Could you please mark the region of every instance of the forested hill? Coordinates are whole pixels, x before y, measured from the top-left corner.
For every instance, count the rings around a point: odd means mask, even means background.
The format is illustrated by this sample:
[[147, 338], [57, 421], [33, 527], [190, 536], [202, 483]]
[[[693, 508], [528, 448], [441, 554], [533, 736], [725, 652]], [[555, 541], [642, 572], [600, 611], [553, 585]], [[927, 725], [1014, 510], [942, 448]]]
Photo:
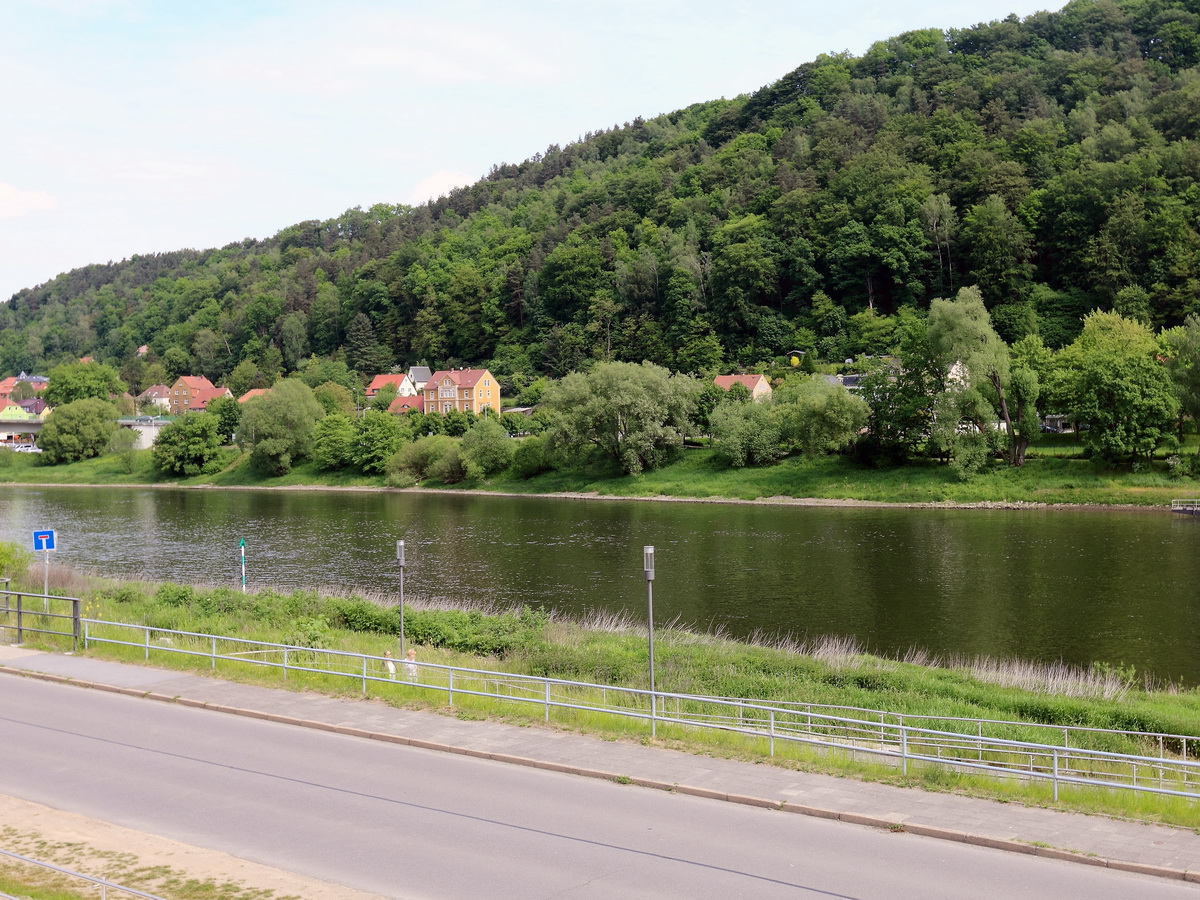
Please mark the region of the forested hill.
[[146, 343], [169, 375], [193, 371], [219, 381], [243, 360], [269, 378], [339, 354], [362, 374], [422, 361], [435, 366], [484, 363], [499, 375], [562, 374], [594, 359], [651, 360], [683, 372], [728, 369], [805, 348], [831, 359], [886, 350], [898, 311], [978, 283], [1003, 338], [1037, 332], [1051, 348], [1071, 340], [1084, 313], [1097, 307], [1169, 327], [1200, 306], [1200, 0], [1077, 0], [1061, 10], [949, 31], [919, 30], [876, 44], [864, 56], [823, 55], [750, 96], [711, 102], [593, 134], [517, 164], [497, 165], [482, 181], [422, 207], [380, 205], [286, 228], [273, 237], [202, 252], [187, 250], [76, 270], [0, 304], [0, 374], [39, 370], [85, 354], [117, 364], [137, 388], [136, 348]]

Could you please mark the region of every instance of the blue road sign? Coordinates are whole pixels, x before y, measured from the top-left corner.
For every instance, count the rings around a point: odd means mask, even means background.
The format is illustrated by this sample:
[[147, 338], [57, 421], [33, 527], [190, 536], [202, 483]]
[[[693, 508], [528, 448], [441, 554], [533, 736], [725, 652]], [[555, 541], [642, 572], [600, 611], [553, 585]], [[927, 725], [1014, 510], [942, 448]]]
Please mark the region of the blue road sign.
[[55, 550], [55, 530], [42, 530], [33, 532], [33, 545], [35, 550], [42, 551]]

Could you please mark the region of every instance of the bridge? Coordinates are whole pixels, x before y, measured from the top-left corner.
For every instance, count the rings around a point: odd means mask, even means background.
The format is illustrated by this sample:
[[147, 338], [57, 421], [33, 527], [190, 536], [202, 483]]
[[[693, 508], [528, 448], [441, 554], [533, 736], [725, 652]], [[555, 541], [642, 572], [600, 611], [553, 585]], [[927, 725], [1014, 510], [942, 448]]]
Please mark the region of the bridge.
[[[153, 443], [157, 429], [170, 423], [170, 419], [158, 416], [139, 416], [137, 417], [122, 417], [117, 420], [118, 427], [131, 428], [138, 433], [139, 438], [136, 449], [144, 449], [150, 447]], [[0, 434], [23, 435], [34, 437], [42, 430], [45, 421], [38, 419], [0, 419]]]
[[35, 435], [40, 432], [44, 422], [39, 419], [0, 419], [0, 433], [18, 434], [25, 435]]

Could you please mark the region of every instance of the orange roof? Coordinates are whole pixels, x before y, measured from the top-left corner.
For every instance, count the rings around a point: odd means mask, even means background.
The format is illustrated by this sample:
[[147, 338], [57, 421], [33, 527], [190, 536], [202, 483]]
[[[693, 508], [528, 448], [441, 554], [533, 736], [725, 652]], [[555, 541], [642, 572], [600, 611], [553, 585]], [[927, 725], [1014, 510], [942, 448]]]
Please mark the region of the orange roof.
[[270, 389], [257, 388], [255, 389], [251, 389], [238, 398], [238, 403], [244, 403], [255, 397], [261, 396], [269, 392]]
[[373, 397], [379, 390], [388, 385], [395, 385], [398, 389], [407, 375], [404, 373], [390, 373], [384, 374], [376, 375], [366, 390], [366, 397]]
[[455, 384], [462, 388], [472, 388], [485, 375], [491, 377], [489, 371], [485, 369], [461, 369], [459, 370], [442, 370], [434, 373], [426, 384], [425, 390], [430, 390], [445, 377], [449, 377]]
[[231, 395], [227, 388], [208, 387], [210, 388], [195, 388], [193, 394], [189, 397], [188, 410], [204, 410], [210, 401], [219, 397]]
[[210, 390], [214, 389], [214, 385], [204, 376], [182, 375], [178, 378], [176, 383], [181, 382], [187, 387], [193, 390], [205, 389]]
[[759, 374], [746, 374], [742, 375], [734, 374], [735, 375], [716, 376], [713, 381], [717, 386], [727, 391], [735, 384], [741, 384], [752, 392], [760, 383], [765, 383], [765, 379], [763, 375]]
[[414, 409], [424, 413], [424, 399], [423, 395], [397, 397], [389, 406], [388, 411], [393, 413], [402, 414]]

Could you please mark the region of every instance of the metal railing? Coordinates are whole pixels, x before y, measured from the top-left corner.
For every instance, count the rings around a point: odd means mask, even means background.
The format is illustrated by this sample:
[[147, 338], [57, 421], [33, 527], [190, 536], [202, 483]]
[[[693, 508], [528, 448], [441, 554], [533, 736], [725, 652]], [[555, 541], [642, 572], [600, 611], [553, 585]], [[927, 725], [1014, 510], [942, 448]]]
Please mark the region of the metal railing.
[[[294, 673], [354, 680], [365, 696], [370, 690], [442, 693], [451, 707], [469, 697], [539, 707], [546, 722], [556, 710], [562, 715], [604, 715], [645, 721], [657, 728], [703, 729], [742, 737], [757, 743], [772, 757], [780, 745], [866, 755], [901, 768], [906, 775], [913, 764], [927, 764], [1051, 784], [1055, 800], [1062, 784], [1200, 798], [1200, 760], [1194, 758], [1200, 737], [993, 720], [900, 714], [855, 708], [682, 694], [594, 684], [405, 660], [329, 649], [304, 647], [84, 618], [82, 645], [107, 644], [139, 648], [147, 662], [153, 654], [175, 654], [206, 659], [211, 670], [245, 665], [278, 669], [285, 680]], [[1157, 752], [1121, 752], [1082, 745], [1086, 743], [1146, 749], [1147, 745]], [[1002, 735], [1031, 732], [1045, 739], [1031, 741]]]
[[120, 885], [103, 878], [88, 875], [34, 859], [9, 851], [0, 849], [0, 855], [4, 856], [22, 863], [47, 869], [59, 874], [83, 880], [99, 887], [101, 900], [107, 900], [109, 889], [126, 895], [151, 900], [166, 900], [164, 898], [132, 888]]
[[[73, 649], [77, 651], [80, 636], [81, 616], [81, 599], [0, 589], [0, 632], [15, 632], [15, 643], [23, 643], [26, 633], [67, 636], [71, 638]], [[64, 609], [64, 604], [69, 604], [69, 612], [54, 611]]]

